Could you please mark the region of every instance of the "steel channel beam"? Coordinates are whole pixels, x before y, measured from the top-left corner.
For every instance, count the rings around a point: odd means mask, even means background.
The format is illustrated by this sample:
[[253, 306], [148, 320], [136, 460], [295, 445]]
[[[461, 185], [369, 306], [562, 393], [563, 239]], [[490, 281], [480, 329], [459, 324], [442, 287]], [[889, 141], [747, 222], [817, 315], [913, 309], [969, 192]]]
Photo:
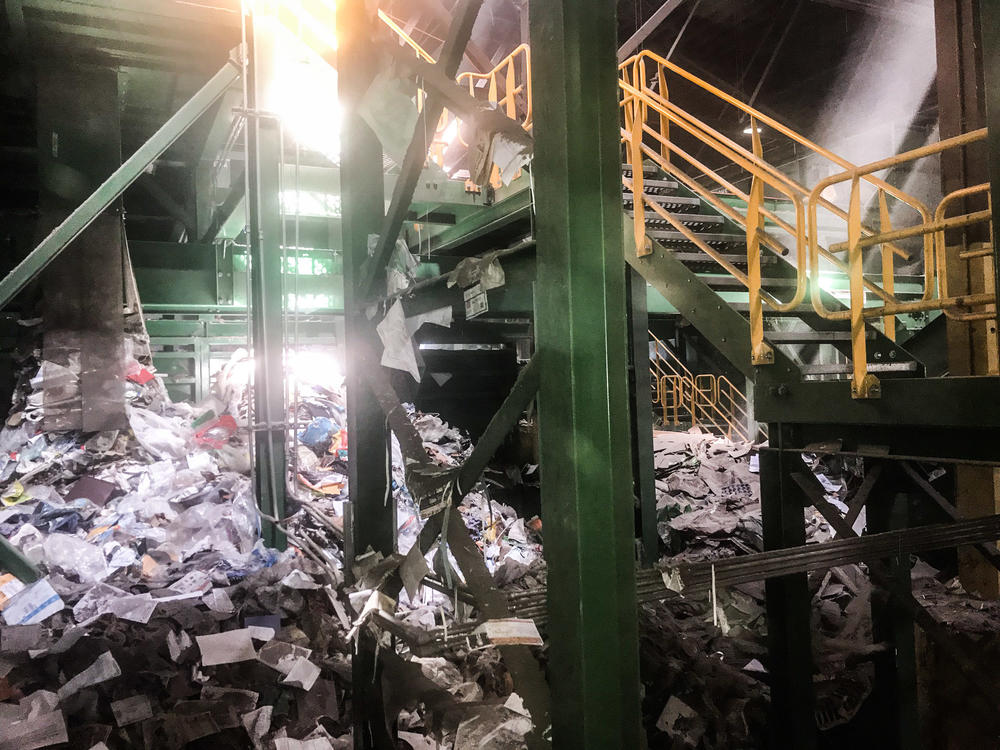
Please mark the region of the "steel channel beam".
[[[376, 352], [380, 351], [374, 327], [363, 313], [359, 288], [364, 260], [368, 259], [368, 236], [380, 231], [384, 209], [384, 188], [382, 166], [382, 145], [358, 112], [359, 105], [379, 66], [373, 52], [374, 23], [362, 2], [337, 3], [338, 51], [338, 91], [344, 114], [341, 137], [341, 160], [340, 179], [342, 214], [341, 226], [344, 267], [347, 413], [349, 441], [348, 479], [351, 495], [351, 522], [347, 534], [352, 552], [347, 565], [349, 571], [355, 556], [370, 549], [388, 556], [395, 551], [395, 503], [389, 490], [389, 433], [380, 404], [366, 382], [371, 372], [382, 373]], [[355, 704], [354, 719], [354, 741], [359, 750], [380, 750], [395, 746], [385, 723], [380, 669], [374, 640], [366, 629], [352, 658], [352, 678]]]
[[659, 559], [659, 539], [658, 535], [652, 433], [652, 419], [649, 341], [649, 323], [647, 307], [647, 284], [644, 278], [627, 264], [625, 269], [628, 287], [630, 363], [630, 416], [632, 451], [632, 464], [634, 493], [637, 501], [637, 522], [641, 563], [645, 566], [653, 566]]
[[0, 282], [0, 309], [7, 306], [17, 294], [45, 268], [108, 207], [168, 148], [241, 77], [235, 64], [228, 62], [147, 141], [100, 185], [97, 190], [47, 236]]
[[[251, 283], [251, 327], [255, 367], [252, 417], [254, 441], [254, 479], [257, 502], [264, 512], [276, 519], [284, 518], [286, 483], [283, 323], [284, 300], [279, 193], [279, 176], [281, 145], [281, 129], [277, 119], [256, 112], [269, 82], [264, 77], [269, 67], [269, 44], [258, 13], [253, 12], [248, 32], [247, 141], [248, 230]], [[263, 536], [268, 545], [284, 549], [286, 542], [284, 533], [274, 522], [264, 519]]]
[[545, 524], [545, 554], [548, 565], [549, 646], [554, 746], [581, 749], [641, 746], [633, 506], [628, 416], [627, 343], [616, 64], [617, 22], [614, 0], [532, 0], [529, 7], [535, 102], [535, 153], [533, 166], [536, 192], [538, 288], [536, 321], [538, 350], [543, 358], [539, 405], [542, 514]]
[[850, 381], [808, 381], [782, 380], [772, 367], [758, 368], [760, 374], [755, 391], [756, 416], [761, 421], [781, 420], [788, 423], [847, 425], [909, 425], [913, 427], [1000, 427], [1000, 378], [990, 377], [907, 378], [881, 379], [881, 398], [873, 400], [855, 400], [850, 397]]
[[[811, 610], [807, 576], [804, 572], [766, 579], [765, 591], [768, 631], [768, 668], [771, 675], [772, 698], [769, 731], [772, 747], [808, 750], [816, 746], [810, 622]], [[762, 450], [759, 455], [760, 465], [762, 526], [765, 552], [805, 546], [805, 528], [802, 499], [791, 485], [789, 459], [781, 448], [786, 437], [784, 425], [772, 422], [768, 427], [769, 440], [780, 450]]]
[[[444, 109], [444, 98], [433, 93], [426, 98], [401, 167], [399, 176], [387, 211], [378, 234], [378, 242], [374, 252], [363, 267], [360, 279], [360, 291], [362, 299], [370, 296], [376, 276], [385, 268], [410, 208], [415, 190], [425, 163], [431, 138]], [[483, 0], [461, 0], [455, 12], [455, 16], [436, 66], [444, 76], [452, 80], [456, 74]]]

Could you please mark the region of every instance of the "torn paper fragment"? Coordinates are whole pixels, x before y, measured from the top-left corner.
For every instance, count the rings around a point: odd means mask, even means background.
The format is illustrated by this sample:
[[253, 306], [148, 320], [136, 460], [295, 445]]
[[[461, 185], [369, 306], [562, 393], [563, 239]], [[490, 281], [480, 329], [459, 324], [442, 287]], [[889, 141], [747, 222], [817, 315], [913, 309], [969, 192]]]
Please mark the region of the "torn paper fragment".
[[316, 738], [304, 740], [299, 740], [287, 738], [277, 738], [274, 740], [275, 744], [275, 750], [334, 750], [332, 744], [325, 738]]
[[144, 695], [137, 695], [116, 701], [111, 703], [111, 709], [118, 727], [127, 726], [152, 717], [153, 711], [148, 697]]
[[5, 627], [0, 628], [0, 653], [15, 653], [24, 652], [38, 645], [42, 639], [43, 631], [41, 625], [35, 624], [33, 625], [25, 625]]
[[61, 711], [57, 710], [39, 714], [33, 717], [10, 723], [0, 727], [0, 750], [34, 750], [68, 742], [65, 720]]
[[279, 641], [270, 641], [262, 647], [257, 657], [260, 661], [284, 675], [288, 675], [298, 659], [307, 659], [312, 653], [311, 649], [306, 648]]
[[275, 637], [276, 632], [273, 628], [253, 625], [252, 625], [247, 627], [253, 640], [262, 641], [266, 642], [271, 640]]
[[197, 593], [202, 594], [208, 591], [212, 586], [209, 576], [202, 571], [191, 571], [173, 584], [168, 589], [179, 594], [186, 594]]
[[661, 570], [661, 574], [664, 585], [668, 590], [680, 593], [684, 590], [684, 585], [680, 575], [680, 571], [676, 568]]
[[299, 657], [292, 662], [291, 667], [282, 683], [308, 691], [312, 688], [320, 674], [321, 669], [305, 658]]
[[63, 701], [88, 686], [99, 684], [118, 677], [122, 674], [120, 667], [110, 652], [106, 651], [97, 658], [94, 663], [71, 679], [58, 690], [59, 699]]
[[416, 600], [422, 580], [431, 572], [418, 544], [414, 544], [409, 551], [400, 566], [399, 571], [406, 592], [411, 602]]
[[543, 643], [533, 619], [507, 618], [487, 621], [478, 627], [475, 632], [484, 634], [493, 645], [518, 645], [541, 646]]
[[463, 291], [466, 319], [472, 319], [488, 311], [488, 302], [486, 292], [481, 283], [477, 283]]
[[510, 695], [504, 705], [504, 707], [513, 712], [530, 718], [530, 713], [524, 706], [523, 700], [519, 694], [515, 692]]
[[407, 743], [412, 750], [437, 750], [438, 746], [437, 742], [427, 736], [411, 732], [399, 731], [397, 737]]
[[7, 603], [2, 613], [3, 619], [7, 625], [28, 625], [42, 622], [64, 608], [64, 602], [51, 586], [47, 579], [43, 578], [17, 593]]
[[0, 575], [0, 611], [4, 608], [9, 600], [26, 588], [25, 584], [17, 578], [11, 574]]
[[300, 569], [292, 569], [280, 582], [283, 586], [294, 589], [303, 590], [311, 590], [320, 588], [320, 585], [315, 582], [310, 576]]
[[672, 739], [680, 740], [689, 746], [693, 747], [697, 745], [704, 731], [704, 726], [698, 720], [698, 713], [685, 703], [675, 696], [670, 696], [656, 724], [656, 728], [664, 732]]
[[201, 653], [203, 666], [212, 666], [223, 664], [234, 663], [256, 659], [257, 655], [252, 642], [249, 629], [244, 628], [211, 635], [201, 636], [196, 636], [196, 641]]
[[219, 701], [225, 703], [241, 714], [254, 710], [259, 699], [259, 693], [253, 691], [236, 688], [229, 688], [206, 685], [201, 689], [201, 701]]
[[235, 607], [227, 592], [223, 589], [212, 589], [205, 594], [202, 598], [203, 603], [212, 611], [222, 614], [230, 614], [235, 611]]
[[167, 643], [171, 659], [175, 662], [177, 662], [182, 653], [193, 645], [189, 635], [184, 630], [177, 633], [170, 631], [167, 635]]
[[241, 722], [251, 739], [255, 747], [261, 747], [263, 738], [270, 730], [273, 711], [273, 706], [269, 705], [265, 705], [259, 709], [246, 713], [241, 716]]
[[397, 299], [382, 321], [377, 325], [376, 329], [384, 348], [381, 360], [383, 366], [408, 372], [416, 381], [420, 383], [420, 374], [417, 364], [415, 347], [406, 325], [406, 320], [401, 301]]

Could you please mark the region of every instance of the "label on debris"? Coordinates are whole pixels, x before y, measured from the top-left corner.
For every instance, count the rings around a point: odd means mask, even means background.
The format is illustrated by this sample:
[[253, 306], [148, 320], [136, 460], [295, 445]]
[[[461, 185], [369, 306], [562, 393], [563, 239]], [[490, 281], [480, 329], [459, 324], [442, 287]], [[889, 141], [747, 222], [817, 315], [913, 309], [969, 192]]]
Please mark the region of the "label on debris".
[[490, 620], [477, 627], [476, 632], [485, 634], [491, 643], [495, 645], [518, 645], [541, 646], [543, 642], [535, 624], [531, 619], [509, 618], [507, 619]]
[[11, 574], [5, 574], [0, 577], [0, 611], [2, 611], [9, 600], [26, 588], [25, 584]]
[[153, 713], [148, 697], [144, 695], [138, 695], [119, 700], [111, 703], [111, 708], [118, 726], [121, 727], [136, 723], [152, 717]]
[[201, 571], [191, 571], [180, 579], [167, 588], [180, 594], [203, 593], [207, 592], [212, 586], [209, 576], [205, 573]]
[[466, 319], [471, 319], [480, 315], [488, 311], [488, 304], [487, 295], [481, 283], [477, 283], [472, 286], [464, 290], [465, 313]]
[[3, 619], [9, 625], [23, 625], [39, 623], [63, 609], [65, 604], [46, 579], [42, 579], [27, 587], [9, 600], [3, 610]]

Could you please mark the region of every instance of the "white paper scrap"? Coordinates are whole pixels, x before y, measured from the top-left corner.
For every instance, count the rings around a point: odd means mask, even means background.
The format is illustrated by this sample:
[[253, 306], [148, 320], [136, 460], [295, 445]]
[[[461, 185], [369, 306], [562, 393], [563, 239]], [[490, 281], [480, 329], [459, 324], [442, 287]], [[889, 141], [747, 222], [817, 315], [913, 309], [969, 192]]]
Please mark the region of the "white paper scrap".
[[181, 654], [192, 645], [192, 641], [186, 631], [180, 631], [179, 634], [172, 631], [167, 634], [167, 643], [171, 659], [175, 662], [177, 662]]
[[122, 727], [153, 717], [153, 711], [147, 695], [135, 695], [111, 703], [111, 708], [118, 726]]
[[488, 620], [477, 628], [475, 632], [485, 634], [491, 643], [495, 645], [518, 645], [541, 646], [543, 642], [533, 620], [516, 618]]
[[227, 592], [223, 589], [212, 589], [205, 594], [202, 598], [203, 603], [211, 610], [223, 614], [230, 614], [235, 611], [235, 607]]
[[28, 625], [42, 622], [49, 617], [62, 610], [65, 606], [63, 601], [44, 577], [21, 591], [8, 601], [2, 613], [3, 619], [7, 625]]
[[169, 590], [182, 594], [198, 593], [203, 594], [213, 587], [208, 575], [202, 571], [195, 570], [188, 573], [169, 587]]
[[0, 750], [32, 750], [68, 742], [65, 720], [61, 711], [57, 710], [41, 714], [5, 725], [0, 733]]
[[274, 629], [270, 627], [260, 626], [247, 626], [253, 640], [264, 641], [270, 641], [275, 637], [276, 633]]
[[312, 688], [320, 674], [321, 669], [305, 658], [299, 657], [293, 662], [290, 670], [287, 675], [282, 681], [282, 683], [308, 691]]
[[196, 640], [201, 653], [203, 666], [211, 666], [253, 660], [258, 657], [252, 642], [249, 628], [244, 628], [211, 635], [201, 636], [196, 636]]
[[406, 325], [406, 321], [401, 301], [397, 299], [376, 328], [384, 349], [381, 359], [381, 365], [410, 373], [416, 381], [420, 383], [420, 375], [416, 359], [416, 351], [411, 337]]
[[290, 572], [280, 581], [281, 585], [289, 588], [301, 590], [311, 590], [320, 588], [320, 584], [316, 583], [310, 576], [300, 569], [295, 569]]
[[94, 663], [71, 679], [58, 690], [59, 699], [64, 700], [88, 686], [102, 683], [122, 675], [120, 667], [110, 652], [106, 651], [97, 658]]
[[530, 712], [525, 708], [522, 697], [518, 693], [514, 692], [508, 698], [503, 707], [513, 712], [530, 718]]
[[316, 738], [305, 740], [298, 740], [290, 738], [275, 738], [275, 750], [334, 750], [330, 742], [325, 738]]

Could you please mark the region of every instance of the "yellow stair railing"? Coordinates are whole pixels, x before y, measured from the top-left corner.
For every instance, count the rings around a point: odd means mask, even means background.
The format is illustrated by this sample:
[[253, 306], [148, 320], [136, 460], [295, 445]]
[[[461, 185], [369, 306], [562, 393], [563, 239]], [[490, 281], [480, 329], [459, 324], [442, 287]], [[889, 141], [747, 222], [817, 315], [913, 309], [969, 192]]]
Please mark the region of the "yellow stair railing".
[[749, 429], [750, 419], [746, 395], [726, 377], [712, 374], [693, 374], [663, 341], [650, 332], [649, 336], [655, 345], [656, 357], [650, 360], [651, 387], [654, 405], [660, 411], [664, 425], [678, 426], [689, 423], [723, 435], [731, 440], [749, 441], [753, 439]]
[[[634, 193], [634, 231], [639, 255], [648, 253], [645, 231], [646, 210], [651, 210], [746, 286], [749, 298], [752, 360], [756, 365], [773, 362], [773, 352], [763, 337], [763, 306], [782, 313], [797, 309], [808, 293], [815, 312], [826, 319], [848, 321], [852, 327], [852, 395], [859, 399], [879, 396], [878, 380], [868, 370], [864, 321], [881, 318], [886, 336], [895, 339], [895, 315], [937, 309], [958, 320], [975, 321], [996, 314], [994, 294], [949, 295], [944, 274], [945, 232], [991, 221], [991, 208], [945, 218], [947, 210], [958, 201], [990, 190], [988, 184], [967, 187], [945, 196], [933, 213], [919, 200], [876, 176], [893, 167], [984, 141], [986, 130], [977, 131], [859, 167], [648, 50], [621, 64], [620, 73], [622, 136], [633, 177], [623, 181]], [[745, 274], [682, 225], [681, 219], [643, 196], [643, 167], [649, 160], [747, 231], [747, 270]], [[734, 108], [749, 120], [750, 148], [741, 145], [672, 102], [668, 90], [677, 79], [696, 86]], [[808, 189], [765, 160], [760, 135], [762, 125], [843, 170]], [[894, 295], [895, 257], [912, 257], [899, 243], [920, 237], [923, 248], [924, 282], [920, 300], [902, 301]], [[765, 250], [783, 255], [794, 248], [795, 286], [791, 299], [781, 301], [761, 288], [760, 255]], [[751, 184], [746, 192], [679, 145], [671, 129], [689, 135], [738, 167]], [[831, 311], [822, 304], [820, 262], [849, 278], [849, 310]], [[820, 210], [842, 222], [845, 240], [824, 248], [819, 241], [817, 214]], [[881, 283], [875, 283], [864, 276], [862, 250], [875, 247], [882, 249]], [[878, 202], [880, 225], [876, 230], [862, 221], [861, 198], [865, 190]], [[764, 205], [765, 189], [790, 201], [794, 218], [786, 220]], [[851, 183], [850, 197], [846, 210], [827, 197], [828, 188], [842, 182]], [[889, 203], [912, 211], [917, 220], [904, 228], [893, 228]], [[709, 186], [713, 185], [742, 200], [746, 210], [725, 203]], [[958, 253], [968, 263], [985, 254], [967, 249]], [[846, 262], [837, 255], [847, 251]]]

